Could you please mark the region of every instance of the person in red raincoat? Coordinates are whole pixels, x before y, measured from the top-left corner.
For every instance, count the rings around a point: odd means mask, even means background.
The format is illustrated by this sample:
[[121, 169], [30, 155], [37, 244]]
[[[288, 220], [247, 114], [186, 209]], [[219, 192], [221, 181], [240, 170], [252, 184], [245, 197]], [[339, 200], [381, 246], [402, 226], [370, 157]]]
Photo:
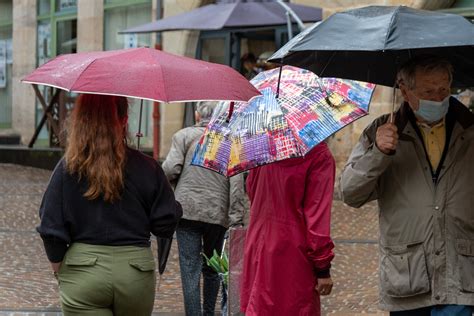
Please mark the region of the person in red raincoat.
[[245, 242], [244, 263], [240, 292], [241, 311], [248, 315], [320, 315], [320, 295], [328, 295], [332, 288], [332, 281], [330, 277], [330, 263], [334, 256], [333, 250], [334, 245], [330, 237], [330, 219], [335, 177], [335, 164], [333, 156], [325, 143], [320, 143], [304, 157], [288, 159], [251, 170], [247, 180], [247, 188], [251, 203], [250, 220]]

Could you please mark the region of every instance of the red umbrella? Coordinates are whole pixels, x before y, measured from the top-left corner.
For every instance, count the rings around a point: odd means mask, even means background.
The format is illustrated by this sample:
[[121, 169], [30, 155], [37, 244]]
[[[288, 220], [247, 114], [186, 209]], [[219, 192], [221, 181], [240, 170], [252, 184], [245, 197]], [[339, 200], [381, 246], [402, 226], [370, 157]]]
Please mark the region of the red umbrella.
[[23, 82], [50, 86], [77, 93], [91, 93], [115, 95], [145, 99], [163, 102], [185, 102], [190, 101], [213, 100], [247, 101], [254, 96], [260, 94], [246, 79], [233, 69], [227, 66], [175, 55], [154, 49], [146, 48], [136, 48], [111, 51], [89, 52], [61, 55], [41, 66], [24, 78]]

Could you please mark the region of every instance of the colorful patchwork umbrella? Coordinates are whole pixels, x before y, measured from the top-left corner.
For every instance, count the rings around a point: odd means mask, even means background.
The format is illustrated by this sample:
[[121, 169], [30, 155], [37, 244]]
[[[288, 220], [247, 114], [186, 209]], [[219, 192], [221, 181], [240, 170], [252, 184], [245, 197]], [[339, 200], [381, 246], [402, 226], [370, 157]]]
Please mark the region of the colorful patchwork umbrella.
[[229, 121], [229, 102], [220, 103], [197, 146], [193, 157], [192, 164], [204, 167], [218, 172], [226, 176], [232, 176], [255, 167], [289, 158], [303, 156], [315, 146], [343, 127], [368, 114], [369, 105], [375, 85], [370, 83], [332, 78], [320, 78], [310, 71], [290, 66], [284, 66], [281, 73], [281, 81], [278, 89], [279, 68], [259, 73], [251, 82], [263, 94], [248, 102], [237, 102]]

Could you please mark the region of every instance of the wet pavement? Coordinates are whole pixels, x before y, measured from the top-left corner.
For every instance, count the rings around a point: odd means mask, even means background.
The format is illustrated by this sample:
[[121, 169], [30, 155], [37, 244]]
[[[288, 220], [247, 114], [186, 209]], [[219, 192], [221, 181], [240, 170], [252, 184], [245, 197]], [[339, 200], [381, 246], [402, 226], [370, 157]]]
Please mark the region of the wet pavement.
[[[41, 240], [35, 230], [38, 220], [38, 209], [51, 172], [39, 169], [10, 164], [0, 164], [0, 316], [7, 315], [23, 316], [30, 315], [57, 316], [60, 310], [56, 281], [53, 276], [43, 250]], [[333, 293], [328, 297], [322, 298], [322, 315], [388, 315], [377, 308], [378, 279], [377, 274], [377, 239], [378, 231], [376, 206], [372, 203], [360, 209], [353, 209], [344, 205], [339, 201], [334, 201], [332, 224], [332, 235], [336, 245], [336, 255], [332, 267], [332, 276], [335, 283]], [[163, 316], [168, 315], [184, 315], [176, 243], [173, 243], [170, 258], [155, 299], [154, 314]], [[152, 249], [156, 249], [155, 242]]]

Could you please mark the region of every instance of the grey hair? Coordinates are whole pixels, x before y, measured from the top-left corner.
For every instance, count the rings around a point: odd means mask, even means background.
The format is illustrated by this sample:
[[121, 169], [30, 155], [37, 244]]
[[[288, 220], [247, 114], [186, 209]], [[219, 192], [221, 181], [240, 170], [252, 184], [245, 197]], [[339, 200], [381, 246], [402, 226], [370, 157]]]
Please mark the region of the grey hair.
[[413, 58], [408, 61], [401, 66], [397, 74], [397, 83], [399, 86], [402, 84], [406, 85], [409, 89], [414, 89], [416, 84], [415, 79], [416, 70], [420, 70], [424, 72], [441, 71], [445, 71], [448, 73], [450, 82], [452, 82], [453, 74], [453, 67], [449, 61], [443, 58], [437, 56], [427, 55], [421, 55]]
[[218, 102], [212, 101], [202, 101], [197, 104], [196, 108], [197, 114], [198, 112], [202, 120], [208, 120], [212, 117], [213, 111], [214, 111], [216, 107]]

